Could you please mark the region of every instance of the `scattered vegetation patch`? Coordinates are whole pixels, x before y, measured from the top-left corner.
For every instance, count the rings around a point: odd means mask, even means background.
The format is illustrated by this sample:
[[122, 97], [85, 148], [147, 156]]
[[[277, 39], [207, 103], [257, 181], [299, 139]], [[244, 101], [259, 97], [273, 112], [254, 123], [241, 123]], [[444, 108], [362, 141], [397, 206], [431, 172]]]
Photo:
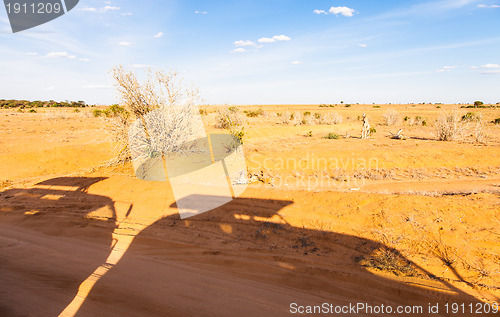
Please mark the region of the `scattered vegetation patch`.
[[462, 121], [469, 122], [476, 122], [481, 121], [481, 115], [479, 115], [473, 112], [469, 112], [462, 116]]
[[53, 100], [47, 101], [42, 101], [36, 100], [38, 101], [16, 100], [10, 100], [0, 99], [0, 108], [8, 109], [11, 108], [29, 108], [52, 107], [87, 107], [86, 103], [83, 101], [71, 101], [57, 102]]
[[216, 118], [215, 116], [216, 122], [215, 127], [221, 129], [233, 129], [236, 127], [240, 126], [242, 124], [242, 120], [240, 115], [239, 112], [234, 112], [226, 108], [227, 109], [217, 110], [216, 113]]
[[335, 133], [329, 133], [328, 135], [323, 138], [328, 139], [339, 139], [340, 137], [341, 136]]
[[451, 141], [456, 140], [461, 137], [462, 137], [465, 129], [463, 122], [457, 112], [453, 112], [449, 113], [445, 113], [441, 114], [436, 122], [436, 135], [438, 140], [443, 141]]
[[369, 256], [363, 258], [360, 262], [360, 264], [366, 267], [374, 268], [379, 270], [391, 272], [396, 275], [409, 276], [417, 276], [417, 271], [412, 263], [408, 260], [402, 256], [396, 251], [384, 247], [376, 250]]
[[391, 109], [384, 113], [383, 116], [385, 125], [391, 126], [392, 125], [396, 125], [400, 120], [400, 116], [398, 112], [394, 110]]
[[[251, 111], [244, 111], [244, 113], [245, 113], [247, 117], [258, 117], [263, 115], [264, 113], [263, 109], [261, 108], [257, 109], [259, 110]], [[233, 108], [235, 108], [234, 106]]]

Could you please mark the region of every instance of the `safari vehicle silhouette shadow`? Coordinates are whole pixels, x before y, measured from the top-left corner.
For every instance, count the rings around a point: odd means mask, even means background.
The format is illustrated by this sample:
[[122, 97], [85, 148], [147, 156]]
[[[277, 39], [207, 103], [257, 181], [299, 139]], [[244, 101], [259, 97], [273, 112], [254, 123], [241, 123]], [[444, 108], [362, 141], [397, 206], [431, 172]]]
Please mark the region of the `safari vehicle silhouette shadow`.
[[[58, 316], [73, 302], [86, 280], [95, 274], [97, 267], [105, 267], [107, 271], [95, 280], [75, 310], [67, 316], [229, 316], [241, 311], [240, 315], [281, 316], [289, 315], [289, 302], [316, 303], [329, 302], [341, 304], [362, 302], [374, 305], [422, 305], [425, 309], [429, 303], [475, 303], [480, 301], [444, 281], [433, 276], [404, 257], [397, 251], [377, 242], [351, 235], [291, 226], [278, 212], [294, 203], [289, 200], [239, 198], [211, 211], [181, 220], [178, 214], [167, 215], [142, 229], [126, 233], [133, 236], [116, 263], [106, 266], [112, 252], [117, 229], [120, 225], [116, 218], [115, 201], [110, 197], [88, 193], [89, 187], [107, 178], [63, 177], [44, 181], [29, 189], [9, 189], [0, 193], [0, 224], [5, 230], [0, 236], [3, 240], [17, 234], [16, 228], [33, 230], [42, 234], [37, 246], [29, 257], [23, 254], [31, 248], [2, 242], [0, 257], [0, 282], [2, 289], [0, 312], [2, 316], [23, 316], [27, 315]], [[412, 279], [407, 282], [373, 274], [361, 264], [362, 259], [382, 248], [415, 268], [426, 279], [434, 279], [435, 289], [418, 285], [418, 279]], [[99, 208], [108, 208], [112, 216], [107, 219], [86, 217]], [[127, 212], [127, 218], [138, 207], [134, 202]], [[26, 290], [25, 285], [38, 287]]]

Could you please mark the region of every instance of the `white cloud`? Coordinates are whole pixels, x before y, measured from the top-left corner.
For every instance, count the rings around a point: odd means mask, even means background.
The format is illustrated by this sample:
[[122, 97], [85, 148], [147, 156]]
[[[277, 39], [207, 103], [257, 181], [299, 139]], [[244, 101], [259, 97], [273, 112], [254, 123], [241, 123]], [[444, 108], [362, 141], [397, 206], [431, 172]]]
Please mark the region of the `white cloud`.
[[452, 70], [453, 69], [459, 68], [458, 67], [458, 65], [454, 65], [456, 66], [444, 66], [441, 68], [435, 71], [440, 72], [448, 72]]
[[316, 14], [327, 14], [327, 12], [323, 10], [314, 10], [313, 12]]
[[131, 43], [126, 41], [123, 41], [118, 43], [119, 46], [123, 46], [127, 47], [131, 45]]
[[116, 7], [107, 5], [100, 10], [105, 11], [115, 11], [120, 10], [120, 7]]
[[39, 54], [35, 52], [28, 52], [27, 55], [32, 56], [36, 56]]
[[88, 58], [79, 58], [79, 60], [84, 62], [88, 62], [91, 60]]
[[230, 53], [242, 53], [248, 51], [244, 48], [240, 48], [242, 47], [238, 48], [237, 48], [231, 51]]
[[493, 70], [483, 71], [479, 73], [482, 75], [487, 75], [500, 74], [500, 69], [498, 70]]
[[126, 12], [125, 13], [121, 13], [122, 16], [132, 16], [133, 14], [134, 13]]
[[275, 39], [271, 38], [264, 38], [266, 37], [258, 39], [258, 42], [261, 43], [272, 43], [276, 41]]
[[77, 9], [80, 11], [91, 12], [96, 12], [97, 10], [96, 8], [90, 7], [85, 7]]
[[355, 11], [354, 9], [344, 6], [340, 6], [338, 7], [331, 7], [329, 10], [330, 13], [333, 14], [337, 15], [340, 14], [347, 17], [351, 17], [354, 15]]
[[357, 45], [360, 47], [365, 48], [369, 45], [366, 44], [363, 44], [361, 43]]
[[476, 5], [480, 8], [500, 8], [500, 5], [491, 5], [481, 4]]
[[157, 34], [152, 37], [156, 38], [160, 38], [165, 34], [162, 32], [158, 32]]
[[277, 36], [273, 36], [273, 40], [274, 39], [278, 41], [290, 41], [291, 39], [290, 37], [283, 35], [279, 35]]
[[290, 41], [291, 39], [290, 37], [283, 35], [277, 35], [270, 38], [266, 38], [266, 37], [258, 39], [258, 42], [261, 43], [272, 43], [278, 41]]
[[500, 65], [498, 64], [484, 64], [486, 65], [482, 65], [479, 67], [488, 69], [495, 68], [500, 68]]
[[77, 57], [74, 55], [72, 55], [67, 52], [51, 52], [46, 55], [47, 58], [63, 58], [74, 59]]
[[236, 47], [248, 47], [257, 45], [252, 41], [248, 40], [245, 41], [243, 40], [238, 40], [233, 43]]
[[300, 61], [292, 61], [291, 64], [294, 65], [299, 65], [304, 64]]
[[209, 12], [203, 11], [196, 11], [193, 13], [198, 14], [206, 14]]

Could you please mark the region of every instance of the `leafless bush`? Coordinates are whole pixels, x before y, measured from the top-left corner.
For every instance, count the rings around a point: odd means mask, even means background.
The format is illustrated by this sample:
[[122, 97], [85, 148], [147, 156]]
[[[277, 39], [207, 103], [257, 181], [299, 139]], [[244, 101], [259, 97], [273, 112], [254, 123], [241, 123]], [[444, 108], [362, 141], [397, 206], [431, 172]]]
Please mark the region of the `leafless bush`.
[[242, 116], [240, 112], [237, 108], [233, 107], [222, 109], [218, 109], [216, 112], [216, 122], [215, 127], [221, 129], [232, 129], [242, 124]]
[[290, 124], [291, 118], [291, 113], [288, 111], [281, 113], [281, 116], [280, 114], [279, 118], [282, 124]]
[[397, 111], [391, 109], [384, 113], [383, 116], [386, 125], [391, 126], [389, 125], [394, 125], [400, 122], [401, 117]]
[[290, 120], [293, 125], [298, 125], [302, 124], [303, 118], [303, 114], [300, 112], [296, 112], [298, 111], [294, 112], [293, 112], [290, 117]]
[[479, 143], [483, 143], [487, 137], [485, 132], [486, 128], [486, 127], [481, 117], [479, 120], [475, 121], [472, 125], [472, 133], [475, 141]]
[[320, 124], [333, 125], [339, 124], [343, 122], [343, 117], [339, 113], [335, 112], [331, 113], [327, 113], [320, 117]]
[[438, 140], [443, 141], [451, 141], [456, 140], [462, 137], [466, 127], [464, 123], [461, 119], [461, 116], [455, 111], [448, 113], [442, 113], [439, 117], [435, 124], [436, 130], [436, 136]]
[[[126, 110], [115, 114], [111, 118], [106, 118], [107, 124], [116, 142], [116, 156], [112, 163], [122, 163], [131, 159], [131, 147], [139, 146], [146, 147], [152, 151], [160, 151], [163, 155], [168, 151], [178, 150], [179, 145], [194, 135], [192, 129], [198, 129], [201, 122], [198, 108], [195, 104], [199, 99], [199, 94], [196, 88], [185, 86], [177, 71], [154, 71], [150, 69], [145, 71], [145, 80], [141, 81], [133, 71], [127, 70], [120, 65], [111, 70], [114, 81], [120, 95], [121, 102]], [[142, 128], [146, 129], [144, 136], [147, 139], [129, 137], [129, 132], [132, 124], [138, 125], [137, 129], [132, 130], [138, 133]], [[154, 138], [148, 137], [148, 128], [155, 134]], [[142, 144], [129, 144], [129, 139]]]

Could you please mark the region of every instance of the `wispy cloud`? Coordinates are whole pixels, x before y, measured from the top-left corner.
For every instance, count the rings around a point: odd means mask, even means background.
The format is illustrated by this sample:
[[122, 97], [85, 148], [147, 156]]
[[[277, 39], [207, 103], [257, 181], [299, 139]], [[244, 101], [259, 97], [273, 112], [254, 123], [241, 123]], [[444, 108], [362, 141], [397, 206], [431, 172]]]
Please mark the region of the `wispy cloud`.
[[231, 53], [243, 53], [248, 51], [244, 48], [240, 47], [235, 49], [231, 51], [229, 52]]
[[441, 68], [436, 71], [438, 72], [448, 72], [454, 69], [458, 68], [458, 65], [454, 65], [456, 66], [444, 66]]
[[32, 56], [36, 56], [39, 54], [35, 52], [28, 52], [27, 55]]
[[488, 64], [482, 65], [479, 67], [487, 69], [491, 69], [500, 68], [500, 65], [498, 64], [490, 64], [492, 63]]
[[206, 14], [209, 12], [205, 11], [194, 11], [195, 14]]
[[295, 60], [297, 61], [292, 61], [291, 64], [294, 65], [300, 65], [304, 63], [300, 61]]
[[248, 40], [239, 40], [232, 43], [237, 47], [249, 47], [257, 45], [252, 41]]
[[160, 38], [165, 34], [163, 32], [159, 32], [152, 37], [156, 38]]
[[50, 52], [44, 57], [51, 58], [61, 58], [74, 59], [77, 57], [74, 55], [72, 55], [67, 52]]
[[126, 41], [122, 41], [118, 43], [119, 46], [123, 46], [126, 47], [131, 46], [132, 43]]
[[478, 4], [477, 7], [482, 8], [500, 8], [500, 5], [490, 5], [482, 4]]
[[88, 62], [91, 60], [88, 58], [79, 58], [79, 60], [84, 62]]
[[101, 9], [103, 12], [110, 11], [117, 11], [121, 9], [122, 8], [118, 7], [106, 5], [106, 6]]
[[291, 38], [285, 35], [275, 35], [275, 36], [268, 38], [269, 37], [264, 37], [259, 39], [255, 42], [250, 40], [238, 40], [232, 43], [235, 47], [235, 49], [231, 50], [230, 53], [242, 53], [250, 51], [248, 50], [250, 49], [257, 50], [263, 47], [263, 44], [278, 42], [283, 41], [289, 41], [292, 39]]
[[80, 11], [89, 12], [96, 12], [97, 10], [96, 8], [92, 7], [85, 7], [77, 9]]
[[[109, 11], [117, 11], [121, 9], [120, 7], [119, 7], [107, 5], [98, 9], [94, 7], [87, 7], [87, 6], [78, 9], [79, 11], [90, 12], [96, 12], [103, 13]], [[130, 14], [131, 16], [131, 13]]]
[[369, 45], [361, 43], [357, 45], [360, 47], [365, 48]]
[[326, 14], [341, 15], [347, 17], [352, 17], [356, 12], [356, 10], [355, 9], [344, 6], [340, 6], [336, 7], [331, 7], [328, 11], [328, 12], [324, 10], [319, 10], [317, 9], [313, 11], [313, 13], [318, 14]]

